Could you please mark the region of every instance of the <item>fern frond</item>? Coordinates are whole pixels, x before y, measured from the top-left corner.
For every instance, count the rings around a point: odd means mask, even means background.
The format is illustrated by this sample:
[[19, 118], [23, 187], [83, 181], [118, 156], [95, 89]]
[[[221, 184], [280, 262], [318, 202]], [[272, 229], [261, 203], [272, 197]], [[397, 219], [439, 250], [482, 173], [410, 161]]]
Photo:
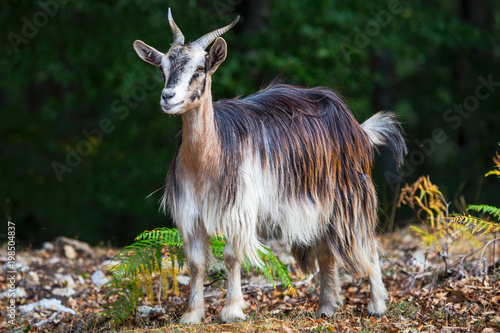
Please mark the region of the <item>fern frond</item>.
[[422, 245], [429, 247], [433, 245], [439, 245], [439, 241], [436, 235], [432, 233], [430, 233], [416, 226], [412, 225], [411, 227], [410, 225], [410, 229], [418, 234], [422, 241]]
[[[104, 305], [104, 315], [110, 318], [115, 323], [119, 325], [125, 322], [130, 316], [133, 313], [137, 310], [139, 297], [140, 297], [142, 293], [141, 289], [136, 287], [137, 283], [139, 279], [129, 276], [125, 276], [122, 274], [113, 275], [106, 285], [109, 290], [102, 300], [109, 302]], [[110, 299], [114, 297], [114, 301]]]
[[[435, 223], [439, 223], [445, 216], [447, 212], [447, 206], [443, 195], [438, 186], [432, 184], [429, 176], [421, 176], [411, 185], [406, 184], [401, 191], [400, 197], [398, 203], [398, 208], [403, 204], [409, 205], [416, 214], [417, 218], [423, 223], [428, 223], [433, 231], [440, 226]], [[427, 216], [424, 218], [421, 216], [423, 215]]]
[[490, 175], [498, 175], [496, 176], [500, 177], [500, 170], [491, 170], [489, 171], [485, 174], [485, 178], [486, 177]]
[[259, 251], [259, 256], [262, 262], [263, 262], [263, 266], [257, 266], [251, 265], [247, 262], [243, 262], [243, 266], [248, 272], [252, 269], [259, 272], [275, 287], [276, 287], [275, 281], [279, 281], [286, 290], [286, 292], [296, 297], [297, 293], [292, 283], [287, 266], [282, 263], [271, 251], [269, 248], [265, 247], [263, 251]]
[[226, 244], [226, 240], [224, 236], [217, 234], [216, 236], [211, 238], [210, 241], [210, 247], [215, 258], [220, 261], [223, 261], [223, 251]]
[[105, 305], [106, 310], [104, 314], [117, 324], [121, 324], [137, 310], [139, 298], [143, 295], [142, 290], [142, 286], [144, 285], [147, 300], [152, 304], [154, 301], [153, 282], [158, 276], [162, 276], [167, 289], [169, 282], [165, 279], [170, 275], [174, 280], [174, 288], [179, 285], [175, 283], [178, 270], [173, 264], [174, 269], [169, 270], [165, 268], [163, 264], [165, 256], [162, 256], [162, 252], [166, 245], [160, 241], [165, 241], [172, 249], [177, 248], [176, 244], [179, 244], [178, 231], [171, 232], [168, 230], [160, 230], [146, 231], [137, 237], [137, 241], [126, 247], [113, 258], [121, 262], [110, 269], [111, 275], [111, 280], [104, 286], [109, 290], [102, 301], [110, 300], [110, 298], [117, 298]]
[[472, 210], [481, 213], [488, 214], [498, 219], [499, 219], [500, 215], [500, 208], [498, 207], [487, 205], [469, 205], [467, 209], [468, 210]]
[[166, 246], [173, 246], [182, 247], [183, 244], [182, 237], [178, 229], [174, 228], [158, 228], [151, 231], [146, 230], [135, 238], [136, 241], [140, 241], [142, 240], [149, 241], [152, 243], [160, 243]]
[[491, 170], [486, 173], [484, 177], [486, 177], [490, 175], [497, 175], [500, 179], [500, 155], [497, 151], [496, 154], [496, 155], [493, 159], [493, 161], [495, 165], [495, 169]]
[[451, 218], [447, 218], [448, 222], [448, 227], [451, 235], [450, 236], [453, 241], [455, 241], [459, 239], [464, 239], [471, 242], [475, 245], [479, 245], [480, 243], [478, 239], [475, 236], [471, 229], [464, 225], [460, 223], [454, 222]]
[[496, 232], [500, 231], [500, 223], [481, 219], [481, 218], [470, 215], [465, 216], [460, 214], [453, 214], [450, 221], [462, 224], [471, 229], [471, 233], [477, 233], [482, 232], [482, 236], [483, 235], [490, 232]]

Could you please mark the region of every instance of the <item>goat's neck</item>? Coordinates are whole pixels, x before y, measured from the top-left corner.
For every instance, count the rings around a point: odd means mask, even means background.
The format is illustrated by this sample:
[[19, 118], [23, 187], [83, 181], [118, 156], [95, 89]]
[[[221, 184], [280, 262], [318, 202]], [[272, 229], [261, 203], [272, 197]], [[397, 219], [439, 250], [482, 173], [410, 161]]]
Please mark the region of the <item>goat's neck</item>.
[[211, 92], [207, 89], [206, 94], [203, 98], [202, 102], [199, 106], [185, 112], [182, 117], [183, 124], [182, 131], [182, 144], [180, 148], [180, 160], [184, 172], [188, 172], [193, 178], [197, 182], [214, 177], [216, 172], [220, 154], [220, 146], [214, 120], [214, 113]]

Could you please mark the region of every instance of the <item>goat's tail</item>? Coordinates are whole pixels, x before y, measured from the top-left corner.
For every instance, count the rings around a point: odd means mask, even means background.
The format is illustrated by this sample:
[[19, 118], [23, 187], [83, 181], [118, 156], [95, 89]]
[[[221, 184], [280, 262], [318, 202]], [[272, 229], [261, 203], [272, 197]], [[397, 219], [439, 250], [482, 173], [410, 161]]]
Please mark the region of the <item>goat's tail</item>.
[[403, 134], [404, 132], [399, 121], [398, 121], [395, 113], [383, 111], [377, 113], [365, 121], [361, 126], [364, 131], [367, 135], [373, 146], [384, 145], [389, 147], [398, 168], [403, 164], [404, 157], [407, 153], [407, 149]]

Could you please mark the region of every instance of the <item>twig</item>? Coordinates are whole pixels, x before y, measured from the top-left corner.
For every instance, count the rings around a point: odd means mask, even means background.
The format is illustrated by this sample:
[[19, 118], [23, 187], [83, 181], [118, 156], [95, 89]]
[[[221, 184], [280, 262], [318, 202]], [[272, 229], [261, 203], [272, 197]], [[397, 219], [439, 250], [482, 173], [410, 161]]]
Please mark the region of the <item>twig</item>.
[[[496, 243], [494, 243], [493, 246], [493, 261], [492, 259], [493, 263], [493, 270], [496, 275], [496, 266], [495, 257], [496, 247]], [[497, 238], [497, 234], [498, 233], [494, 232], [494, 237]]]
[[467, 254], [461, 256], [461, 259], [457, 259], [450, 267], [453, 267], [460, 263], [463, 263], [465, 259], [466, 258], [482, 250], [483, 250], [482, 254], [483, 253], [484, 254], [484, 248], [496, 241], [500, 240], [500, 238], [495, 238], [487, 243], [481, 247], [472, 251]]
[[468, 288], [475, 289], [482, 289], [486, 290], [493, 289], [493, 287], [489, 286], [478, 286], [468, 285], [463, 286]]
[[492, 243], [493, 243], [498, 240], [500, 240], [499, 238], [496, 238], [492, 240], [487, 243], [483, 246], [483, 251], [481, 253], [481, 257], [484, 257], [484, 252], [487, 246], [488, 246]]

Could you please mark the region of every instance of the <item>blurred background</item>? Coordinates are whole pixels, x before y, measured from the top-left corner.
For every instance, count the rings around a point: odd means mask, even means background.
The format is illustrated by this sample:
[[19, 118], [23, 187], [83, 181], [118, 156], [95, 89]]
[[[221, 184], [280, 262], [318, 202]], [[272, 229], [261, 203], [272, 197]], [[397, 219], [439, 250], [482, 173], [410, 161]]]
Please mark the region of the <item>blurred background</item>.
[[344, 96], [360, 123], [381, 109], [395, 110], [402, 120], [410, 153], [400, 173], [395, 172], [390, 156], [382, 149], [373, 174], [380, 196], [380, 223], [382, 232], [411, 223], [411, 213], [395, 207], [399, 183], [412, 182], [425, 173], [447, 194], [453, 210], [459, 212], [471, 203], [500, 204], [499, 188], [493, 177], [483, 178], [485, 172], [493, 167], [492, 159], [500, 141], [500, 3], [494, 0], [428, 1], [365, 1], [217, 0], [213, 1], [123, 0], [118, 1], [10, 0], [0, 2], [2, 38], [0, 64], [0, 175], [0, 194], [2, 219], [9, 215], [16, 224], [17, 240], [22, 244], [36, 246], [59, 235], [75, 237], [93, 244], [127, 245], [142, 230], [171, 225], [171, 219], [158, 211], [161, 190], [174, 151], [181, 122], [179, 117], [167, 116], [160, 111], [159, 101], [162, 84], [159, 70], [139, 60], [132, 47], [133, 40], [140, 39], [162, 51], [167, 51], [172, 40], [167, 18], [168, 6], [187, 40], [194, 40], [206, 33], [229, 23], [239, 14], [241, 18], [237, 26], [224, 36], [228, 44], [228, 56], [213, 78], [213, 92], [215, 100], [255, 92], [282, 72], [281, 80], [292, 84], [332, 87]]

